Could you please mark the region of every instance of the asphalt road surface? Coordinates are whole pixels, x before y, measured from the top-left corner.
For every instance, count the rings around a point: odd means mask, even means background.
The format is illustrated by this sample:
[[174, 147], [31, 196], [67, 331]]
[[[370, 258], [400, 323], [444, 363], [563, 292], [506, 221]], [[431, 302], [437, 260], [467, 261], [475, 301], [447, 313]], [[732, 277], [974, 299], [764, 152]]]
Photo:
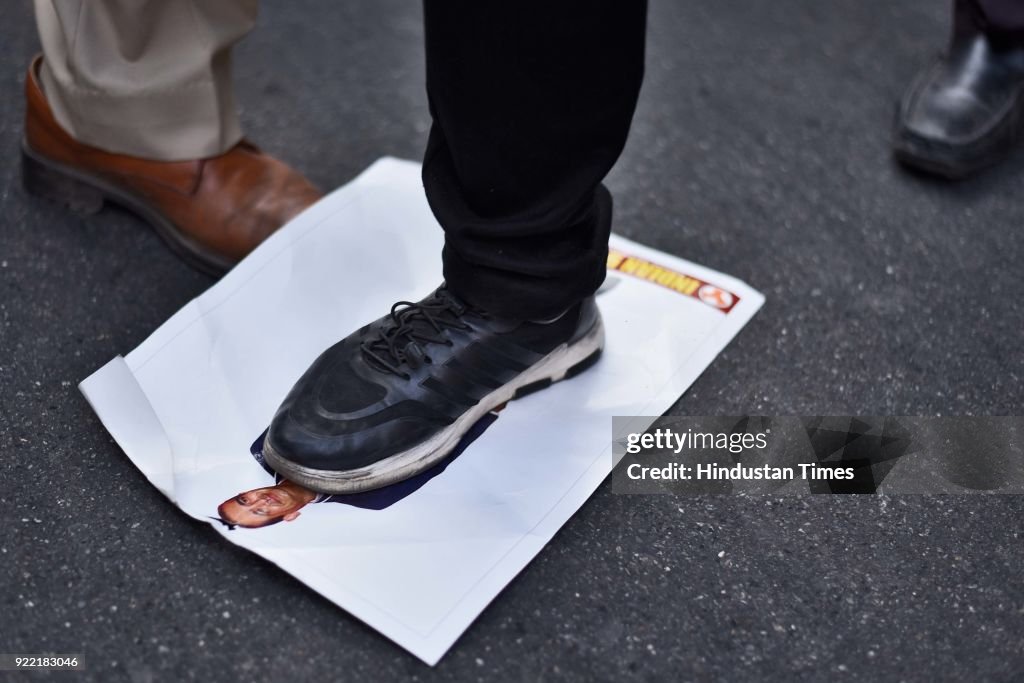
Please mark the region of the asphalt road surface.
[[[80, 652], [89, 670], [66, 680], [656, 680], [1019, 680], [1024, 670], [1024, 560], [1021, 497], [729, 497], [618, 496], [605, 485], [491, 606], [433, 670], [284, 574], [179, 513], [142, 478], [96, 420], [75, 385], [116, 354], [127, 352], [212, 281], [181, 264], [132, 215], [110, 210], [83, 220], [22, 193], [17, 163], [25, 66], [39, 47], [28, 2], [5, 2], [0, 32], [0, 323], [0, 653]], [[1024, 153], [975, 179], [955, 185], [908, 175], [893, 165], [886, 145], [896, 96], [941, 47], [949, 28], [946, 1], [802, 0], [703, 2], [652, 1], [647, 77], [629, 146], [610, 178], [620, 234], [740, 277], [767, 294], [767, 305], [673, 409], [677, 414], [1019, 414], [1024, 396], [1022, 275], [1024, 271]], [[260, 27], [236, 52], [238, 94], [248, 135], [328, 189], [346, 182], [380, 155], [419, 159], [428, 129], [419, 5], [403, 0], [264, 2]]]

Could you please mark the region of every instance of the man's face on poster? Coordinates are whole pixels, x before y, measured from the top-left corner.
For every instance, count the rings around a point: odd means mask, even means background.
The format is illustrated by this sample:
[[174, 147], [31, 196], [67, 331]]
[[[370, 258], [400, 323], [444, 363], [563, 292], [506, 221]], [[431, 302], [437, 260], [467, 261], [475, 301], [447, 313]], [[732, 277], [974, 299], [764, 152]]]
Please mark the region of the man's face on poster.
[[246, 528], [258, 528], [282, 521], [292, 521], [300, 515], [299, 510], [309, 502], [302, 493], [286, 485], [276, 485], [247, 491], [225, 501], [218, 508], [218, 513], [223, 520], [232, 524]]

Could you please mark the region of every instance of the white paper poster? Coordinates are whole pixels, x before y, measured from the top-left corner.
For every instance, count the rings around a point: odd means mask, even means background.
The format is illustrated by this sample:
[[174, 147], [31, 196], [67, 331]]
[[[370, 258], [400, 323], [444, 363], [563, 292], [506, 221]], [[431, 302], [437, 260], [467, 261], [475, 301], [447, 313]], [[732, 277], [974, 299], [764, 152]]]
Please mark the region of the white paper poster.
[[763, 304], [762, 295], [734, 278], [612, 236], [608, 278], [598, 298], [606, 329], [606, 349], [599, 363], [582, 375], [516, 401], [479, 422], [454, 455], [410, 482], [355, 496], [312, 497], [297, 513], [260, 528], [230, 527], [210, 517], [234, 519], [251, 501], [281, 498], [275, 477], [259, 461], [260, 437], [287, 390], [320, 352], [362, 325], [384, 315], [397, 300], [418, 300], [440, 285], [443, 236], [425, 201], [417, 163], [382, 158], [354, 181], [330, 194], [285, 226], [209, 290], [176, 313], [135, 350], [112, 361], [84, 381], [80, 387], [107, 429], [143, 474], [185, 513], [212, 524], [226, 539], [264, 557], [428, 663], [435, 664], [502, 588], [536, 555], [611, 471], [611, 416], [660, 414], [670, 407]]

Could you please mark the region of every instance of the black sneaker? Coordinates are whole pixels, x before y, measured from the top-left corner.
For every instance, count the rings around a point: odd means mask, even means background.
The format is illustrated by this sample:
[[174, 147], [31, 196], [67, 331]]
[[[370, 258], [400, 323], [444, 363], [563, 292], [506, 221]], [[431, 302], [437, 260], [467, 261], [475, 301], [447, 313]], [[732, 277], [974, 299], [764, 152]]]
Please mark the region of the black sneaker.
[[583, 371], [597, 360], [603, 345], [603, 324], [592, 296], [551, 321], [512, 321], [497, 319], [462, 303], [443, 286], [419, 303], [398, 302], [387, 316], [356, 331], [324, 352], [296, 383], [271, 422], [265, 444], [266, 462], [285, 478], [313, 490], [328, 493], [351, 493], [382, 487], [413, 476], [444, 458], [479, 418], [504, 403]]

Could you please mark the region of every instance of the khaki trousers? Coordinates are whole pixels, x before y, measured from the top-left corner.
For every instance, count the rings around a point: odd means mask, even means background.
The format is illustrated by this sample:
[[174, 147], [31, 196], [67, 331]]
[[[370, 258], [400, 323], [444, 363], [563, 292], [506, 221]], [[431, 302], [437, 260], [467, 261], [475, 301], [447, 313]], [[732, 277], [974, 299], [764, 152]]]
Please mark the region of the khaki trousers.
[[37, 23], [44, 54], [41, 78], [45, 93], [59, 123], [78, 141], [109, 151], [158, 160], [173, 161], [215, 156], [231, 148], [242, 137], [231, 81], [231, 48], [253, 28], [257, 14], [257, 0], [34, 0]]

